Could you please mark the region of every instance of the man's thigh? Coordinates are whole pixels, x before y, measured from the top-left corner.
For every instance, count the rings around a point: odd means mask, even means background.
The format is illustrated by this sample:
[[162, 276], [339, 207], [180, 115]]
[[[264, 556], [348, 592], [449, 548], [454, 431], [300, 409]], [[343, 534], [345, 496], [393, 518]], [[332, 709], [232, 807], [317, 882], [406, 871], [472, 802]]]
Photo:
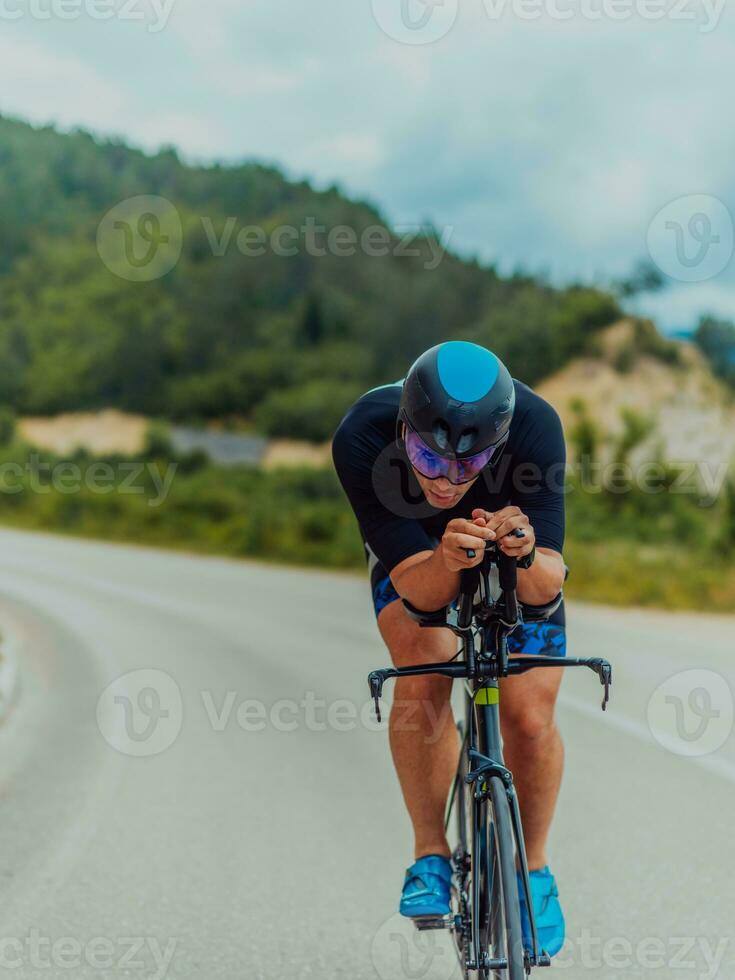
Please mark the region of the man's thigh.
[[379, 613], [377, 619], [378, 628], [396, 667], [408, 666], [449, 660], [455, 655], [457, 648], [456, 638], [450, 630], [443, 628], [422, 628], [409, 616], [400, 600], [395, 600], [384, 606]]
[[450, 660], [455, 654], [457, 649], [456, 637], [447, 628], [422, 628], [407, 613], [386, 569], [366, 545], [366, 553], [374, 608], [379, 630], [396, 667], [407, 666]]

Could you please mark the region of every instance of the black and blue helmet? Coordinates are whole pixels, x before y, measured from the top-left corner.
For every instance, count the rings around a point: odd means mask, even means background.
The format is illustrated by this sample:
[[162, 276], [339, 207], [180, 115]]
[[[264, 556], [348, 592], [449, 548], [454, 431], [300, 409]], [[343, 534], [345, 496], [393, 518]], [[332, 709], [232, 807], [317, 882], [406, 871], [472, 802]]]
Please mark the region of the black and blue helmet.
[[404, 380], [398, 419], [419, 435], [432, 451], [445, 458], [460, 459], [476, 455], [492, 447], [499, 449], [507, 440], [515, 406], [515, 390], [512, 378], [506, 367], [492, 352], [477, 344], [459, 341], [449, 341], [429, 349], [415, 361]]

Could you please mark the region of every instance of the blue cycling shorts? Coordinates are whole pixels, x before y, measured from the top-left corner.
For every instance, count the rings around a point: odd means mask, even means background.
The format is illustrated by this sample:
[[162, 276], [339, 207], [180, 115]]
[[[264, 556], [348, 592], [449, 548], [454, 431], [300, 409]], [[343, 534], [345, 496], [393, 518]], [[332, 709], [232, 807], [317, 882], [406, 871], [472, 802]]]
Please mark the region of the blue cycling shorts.
[[[567, 656], [566, 627], [560, 622], [545, 621], [544, 622], [520, 624], [508, 638], [508, 653], [560, 657]], [[376, 618], [388, 604], [400, 599], [385, 568], [377, 560], [370, 550], [366, 548], [368, 559], [373, 600]]]

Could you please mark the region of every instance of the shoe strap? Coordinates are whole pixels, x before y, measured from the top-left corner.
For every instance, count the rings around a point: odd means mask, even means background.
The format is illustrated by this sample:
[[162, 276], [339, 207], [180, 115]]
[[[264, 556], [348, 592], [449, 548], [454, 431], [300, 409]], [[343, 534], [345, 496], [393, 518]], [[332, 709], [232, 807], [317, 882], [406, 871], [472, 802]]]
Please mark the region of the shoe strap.
[[438, 855], [429, 855], [418, 859], [406, 872], [406, 879], [420, 877], [426, 875], [438, 877], [447, 883], [450, 883], [452, 878], [452, 869], [449, 860]]

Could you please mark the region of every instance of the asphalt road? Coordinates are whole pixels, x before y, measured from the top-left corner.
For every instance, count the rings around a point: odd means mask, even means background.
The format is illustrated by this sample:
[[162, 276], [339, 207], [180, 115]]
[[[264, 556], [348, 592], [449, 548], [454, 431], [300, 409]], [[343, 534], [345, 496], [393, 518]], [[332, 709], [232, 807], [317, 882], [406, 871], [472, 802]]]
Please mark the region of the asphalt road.
[[[386, 732], [375, 725], [367, 700], [366, 672], [385, 661], [362, 579], [2, 531], [0, 535], [0, 628], [19, 645], [21, 686], [17, 702], [0, 731], [0, 974], [18, 978], [181, 978], [446, 980], [458, 974], [445, 936], [418, 937], [393, 914], [410, 849], [409, 829], [388, 755]], [[732, 707], [735, 619], [628, 612], [574, 605], [569, 614], [572, 652], [607, 656], [617, 668], [612, 706], [604, 716], [599, 709], [600, 687], [593, 673], [568, 671], [559, 716], [567, 744], [567, 771], [553, 837], [553, 861], [567, 913], [571, 943], [555, 966], [568, 978], [732, 978], [735, 974], [735, 872], [732, 843], [735, 766]]]

